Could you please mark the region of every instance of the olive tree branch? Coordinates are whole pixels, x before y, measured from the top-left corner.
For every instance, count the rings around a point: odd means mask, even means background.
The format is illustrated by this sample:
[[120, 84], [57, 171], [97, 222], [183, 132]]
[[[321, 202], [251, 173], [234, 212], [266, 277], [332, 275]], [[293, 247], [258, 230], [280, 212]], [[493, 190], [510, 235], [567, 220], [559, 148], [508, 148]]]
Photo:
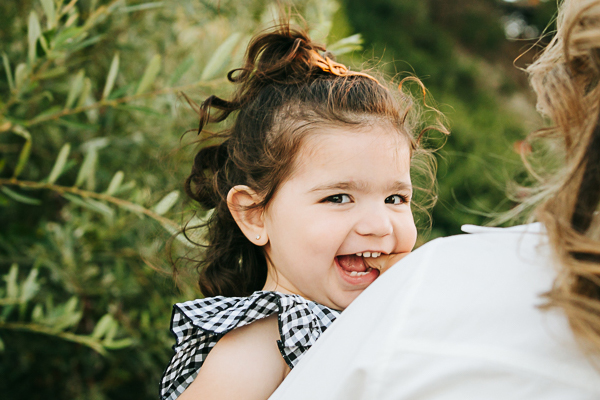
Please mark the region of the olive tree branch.
[[82, 335], [78, 335], [68, 332], [62, 332], [47, 326], [30, 323], [6, 322], [0, 322], [0, 329], [7, 329], [12, 330], [25, 331], [59, 337], [65, 340], [74, 342], [85, 345], [102, 355], [106, 356], [107, 353], [103, 346], [95, 339], [91, 337]]
[[90, 105], [77, 107], [70, 109], [64, 109], [55, 113], [34, 118], [24, 123], [24, 126], [30, 127], [40, 123], [58, 119], [65, 116], [76, 114], [90, 110], [105, 107], [115, 107], [121, 104], [130, 102], [138, 99], [178, 92], [199, 87], [211, 87], [220, 85], [226, 80], [222, 79], [218, 79], [210, 82], [197, 82], [193, 84], [169, 88], [164, 88], [156, 91], [138, 94], [116, 99], [104, 99]]
[[17, 180], [19, 179], [10, 179], [0, 178], [0, 186], [7, 185], [35, 189], [46, 189], [61, 193], [70, 193], [85, 198], [91, 198], [99, 200], [103, 200], [111, 203], [134, 212], [139, 212], [157, 221], [166, 227], [170, 227], [178, 230], [180, 228], [177, 223], [154, 212], [138, 204], [109, 195], [80, 189], [76, 187], [70, 187], [40, 182]]

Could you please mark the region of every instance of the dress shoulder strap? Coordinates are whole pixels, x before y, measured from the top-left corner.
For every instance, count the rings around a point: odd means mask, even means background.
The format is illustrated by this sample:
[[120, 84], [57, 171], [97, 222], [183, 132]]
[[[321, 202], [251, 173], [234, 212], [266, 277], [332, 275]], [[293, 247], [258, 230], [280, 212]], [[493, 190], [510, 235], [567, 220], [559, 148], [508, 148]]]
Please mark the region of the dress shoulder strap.
[[338, 316], [340, 312], [305, 299], [301, 296], [265, 291], [258, 291], [247, 297], [227, 297], [219, 296], [194, 300], [174, 305], [170, 328], [176, 339], [176, 343], [173, 347], [175, 352], [161, 380], [160, 390], [161, 400], [175, 400], [196, 377], [205, 359], [221, 337], [232, 330], [277, 313], [279, 321], [280, 339], [277, 343], [282, 356], [288, 365], [293, 368], [302, 356]]

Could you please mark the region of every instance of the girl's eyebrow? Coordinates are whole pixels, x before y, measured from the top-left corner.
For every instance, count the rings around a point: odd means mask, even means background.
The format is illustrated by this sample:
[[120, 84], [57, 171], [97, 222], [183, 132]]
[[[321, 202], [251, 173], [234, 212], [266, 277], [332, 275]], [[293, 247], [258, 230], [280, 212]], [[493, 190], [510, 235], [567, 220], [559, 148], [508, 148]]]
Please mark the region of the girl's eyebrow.
[[[364, 192], [369, 191], [371, 186], [368, 182], [346, 181], [339, 182], [328, 183], [316, 186], [308, 191], [310, 192], [327, 191], [332, 190], [353, 191]], [[391, 192], [395, 191], [412, 191], [412, 184], [402, 181], [398, 181], [391, 184], [386, 190]]]

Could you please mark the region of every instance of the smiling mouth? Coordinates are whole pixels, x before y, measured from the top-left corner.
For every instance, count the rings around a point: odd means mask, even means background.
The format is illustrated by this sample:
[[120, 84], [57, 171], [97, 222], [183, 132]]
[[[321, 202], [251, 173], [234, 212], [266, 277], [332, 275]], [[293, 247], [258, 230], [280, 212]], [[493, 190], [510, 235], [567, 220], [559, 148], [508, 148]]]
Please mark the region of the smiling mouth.
[[365, 258], [373, 257], [377, 257], [382, 253], [374, 252], [365, 252], [363, 253], [358, 253], [354, 254], [337, 256], [338, 263], [341, 268], [343, 272], [352, 277], [358, 277], [366, 275], [370, 273], [374, 269], [378, 269], [367, 265]]

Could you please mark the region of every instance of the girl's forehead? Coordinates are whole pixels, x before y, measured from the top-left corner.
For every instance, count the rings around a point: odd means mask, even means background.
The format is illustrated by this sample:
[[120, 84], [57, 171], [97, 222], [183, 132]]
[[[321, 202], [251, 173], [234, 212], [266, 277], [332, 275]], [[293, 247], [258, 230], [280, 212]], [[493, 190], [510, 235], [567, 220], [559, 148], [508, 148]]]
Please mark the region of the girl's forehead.
[[300, 148], [291, 171], [290, 179], [301, 176], [311, 180], [337, 176], [346, 176], [349, 180], [360, 177], [364, 179], [369, 177], [374, 180], [381, 179], [387, 176], [405, 175], [409, 174], [411, 153], [408, 138], [396, 130], [385, 129], [384, 127], [375, 126], [361, 129], [328, 128], [320, 130], [316, 133], [311, 134], [305, 139]]
[[303, 141], [298, 152], [297, 161], [304, 162], [324, 160], [334, 157], [341, 160], [346, 156], [353, 156], [356, 151], [360, 153], [384, 147], [390, 154], [394, 154], [402, 159], [410, 158], [410, 148], [409, 139], [407, 135], [386, 124], [360, 127], [349, 126], [345, 127], [339, 126], [323, 127], [310, 133]]

